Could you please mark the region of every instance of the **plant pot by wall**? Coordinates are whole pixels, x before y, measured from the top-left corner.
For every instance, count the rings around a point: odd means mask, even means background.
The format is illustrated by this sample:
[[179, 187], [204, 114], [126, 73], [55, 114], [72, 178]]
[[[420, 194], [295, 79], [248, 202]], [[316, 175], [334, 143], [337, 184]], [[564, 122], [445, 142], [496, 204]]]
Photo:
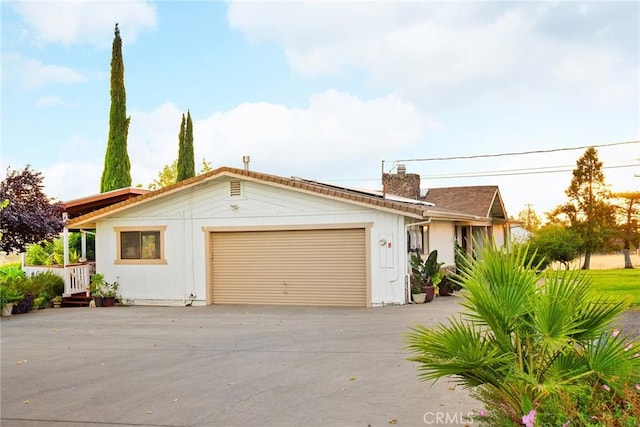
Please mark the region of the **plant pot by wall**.
[[2, 308], [1, 316], [3, 317], [7, 317], [12, 315], [12, 311], [13, 309], [14, 303], [7, 303]]
[[103, 307], [104, 305], [104, 301], [103, 297], [99, 296], [94, 296], [93, 298], [95, 302], [97, 308], [98, 307]]
[[115, 302], [115, 298], [104, 298], [103, 301], [104, 307], [110, 307], [114, 306]]
[[423, 288], [423, 292], [425, 293], [426, 297], [426, 302], [430, 302], [434, 299], [435, 295], [435, 288], [432, 286], [427, 286]]
[[444, 284], [444, 285], [439, 286], [439, 295], [442, 296], [451, 296], [451, 290], [448, 284]]
[[418, 294], [412, 294], [412, 298], [414, 302], [420, 304], [424, 303], [426, 298], [426, 294], [424, 293], [420, 293]]

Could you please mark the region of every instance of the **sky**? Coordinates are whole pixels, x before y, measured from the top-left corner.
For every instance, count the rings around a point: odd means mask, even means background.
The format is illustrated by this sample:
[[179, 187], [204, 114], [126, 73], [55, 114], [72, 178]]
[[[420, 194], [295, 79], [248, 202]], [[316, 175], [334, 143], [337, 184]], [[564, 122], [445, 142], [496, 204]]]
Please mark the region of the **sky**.
[[[640, 2], [563, 2], [271, 1], [123, 1], [1, 1], [1, 168], [22, 169], [27, 165], [43, 174], [46, 194], [62, 202], [98, 193], [108, 135], [111, 46], [117, 21], [123, 42], [127, 112], [131, 117], [128, 145], [133, 185], [149, 186], [164, 166], [177, 159], [180, 116], [189, 110], [193, 118], [196, 166], [205, 158], [214, 167], [243, 167], [242, 155], [251, 156], [250, 169], [287, 177], [294, 176], [353, 187], [381, 189], [381, 172], [393, 172], [398, 164], [405, 164], [408, 173], [420, 173], [422, 188], [498, 184], [508, 215], [515, 216], [529, 204], [540, 216], [565, 202], [573, 168], [587, 146], [596, 146], [607, 182], [613, 191], [640, 191], [640, 55]], [[481, 157], [488, 155], [533, 151], [537, 154]], [[453, 157], [474, 157], [465, 159], [428, 160]]]

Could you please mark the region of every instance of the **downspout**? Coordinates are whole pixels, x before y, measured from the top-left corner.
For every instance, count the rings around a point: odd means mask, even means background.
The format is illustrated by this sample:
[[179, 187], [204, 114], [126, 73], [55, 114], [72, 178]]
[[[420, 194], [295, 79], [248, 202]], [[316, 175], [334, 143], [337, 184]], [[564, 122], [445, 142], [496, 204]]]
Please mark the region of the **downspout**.
[[[411, 300], [410, 274], [410, 272], [405, 264], [405, 269], [407, 269], [405, 277], [405, 299], [406, 303], [413, 303]], [[404, 235], [406, 240], [407, 231], [409, 227], [421, 225], [428, 225], [432, 222], [432, 217], [429, 217], [428, 220], [424, 221], [407, 224], [405, 224], [405, 230]], [[405, 246], [406, 249], [406, 243]], [[424, 234], [423, 237], [424, 239]]]

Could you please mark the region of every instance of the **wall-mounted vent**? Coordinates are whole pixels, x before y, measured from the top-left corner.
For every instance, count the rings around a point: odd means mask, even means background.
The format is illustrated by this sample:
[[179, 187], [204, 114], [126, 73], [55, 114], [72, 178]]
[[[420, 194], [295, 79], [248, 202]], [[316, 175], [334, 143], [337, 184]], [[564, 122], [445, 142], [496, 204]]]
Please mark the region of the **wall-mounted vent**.
[[232, 197], [236, 196], [241, 196], [242, 194], [242, 185], [241, 181], [237, 180], [235, 180], [229, 182], [230, 196]]

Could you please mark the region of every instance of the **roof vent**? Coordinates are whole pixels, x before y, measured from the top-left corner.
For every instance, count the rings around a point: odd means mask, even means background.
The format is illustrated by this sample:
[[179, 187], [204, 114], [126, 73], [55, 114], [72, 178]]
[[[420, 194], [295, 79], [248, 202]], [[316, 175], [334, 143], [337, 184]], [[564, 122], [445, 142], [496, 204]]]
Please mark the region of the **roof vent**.
[[230, 194], [231, 197], [235, 197], [243, 195], [242, 194], [242, 188], [241, 181], [237, 181], [235, 180], [229, 182]]
[[406, 166], [403, 164], [399, 164], [397, 167], [397, 173], [403, 175], [406, 173]]
[[246, 155], [245, 155], [242, 157], [244, 166], [244, 170], [249, 170], [250, 156]]

